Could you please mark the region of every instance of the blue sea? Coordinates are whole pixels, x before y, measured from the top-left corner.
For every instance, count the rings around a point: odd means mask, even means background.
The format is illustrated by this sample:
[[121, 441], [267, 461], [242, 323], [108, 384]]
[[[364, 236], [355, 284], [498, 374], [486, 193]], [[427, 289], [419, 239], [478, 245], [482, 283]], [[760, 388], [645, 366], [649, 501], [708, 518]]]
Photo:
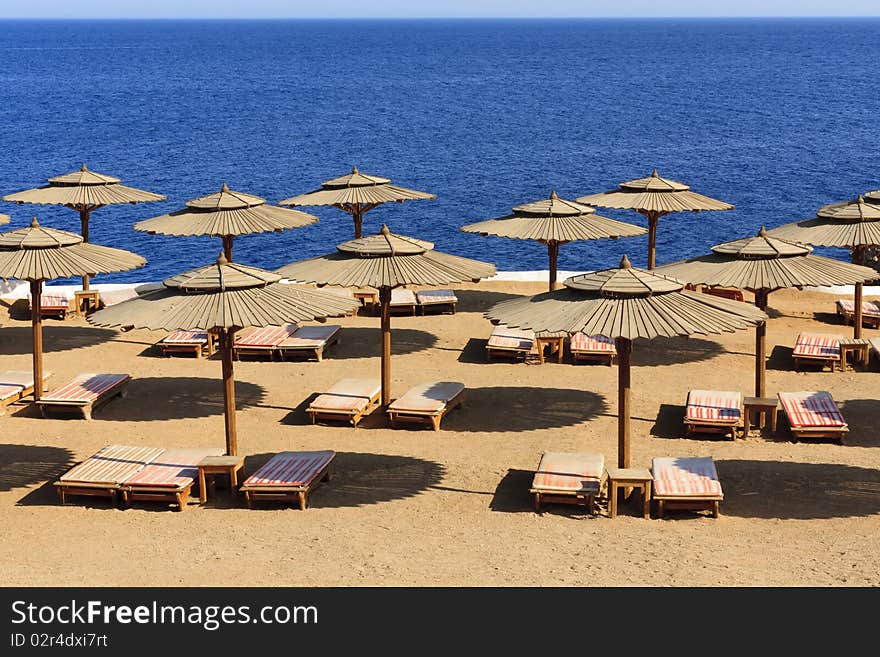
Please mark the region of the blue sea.
[[[619, 181], [648, 175], [651, 170], [691, 185], [694, 190], [736, 204], [734, 212], [672, 215], [660, 220], [658, 263], [704, 253], [714, 244], [812, 215], [819, 206], [880, 187], [880, 88], [880, 21], [859, 19], [759, 20], [675, 20], [263, 21], [0, 21], [0, 193], [19, 192], [81, 165], [118, 177], [126, 184], [167, 195], [167, 202], [102, 208], [92, 215], [91, 241], [136, 251], [149, 259], [145, 269], [97, 278], [97, 283], [154, 280], [212, 261], [220, 250], [220, 239], [151, 236], [133, 231], [133, 222], [180, 208], [186, 200], [219, 190], [222, 184], [277, 202], [349, 171], [353, 165], [404, 186], [435, 193], [438, 199], [383, 206], [366, 215], [365, 233], [386, 222], [393, 231], [434, 241], [438, 250], [493, 261], [500, 270], [546, 269], [546, 250], [540, 244], [463, 234], [458, 226], [507, 213], [513, 205], [545, 197], [554, 189], [566, 199], [615, 187]], [[332, 208], [312, 208], [321, 222], [308, 228], [236, 239], [236, 260], [269, 268], [330, 251], [353, 234], [350, 216]], [[583, 270], [615, 266], [626, 252], [637, 266], [646, 264], [646, 237], [569, 244], [561, 249], [560, 269]], [[78, 215], [67, 209], [0, 203], [18, 227], [35, 214], [47, 225], [78, 231]], [[608, 210], [605, 215], [645, 225], [639, 214]]]

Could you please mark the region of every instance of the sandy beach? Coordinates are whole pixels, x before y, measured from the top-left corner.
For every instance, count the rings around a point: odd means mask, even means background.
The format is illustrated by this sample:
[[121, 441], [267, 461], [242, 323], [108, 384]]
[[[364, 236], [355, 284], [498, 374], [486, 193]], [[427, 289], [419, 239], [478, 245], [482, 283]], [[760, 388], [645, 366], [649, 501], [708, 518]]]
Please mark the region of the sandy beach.
[[[252, 510], [220, 489], [204, 508], [193, 502], [183, 514], [160, 504], [140, 503], [129, 509], [113, 508], [104, 500], [81, 498], [61, 507], [51, 483], [67, 469], [109, 443], [166, 447], [223, 447], [222, 394], [218, 359], [164, 358], [154, 346], [165, 334], [141, 330], [122, 332], [93, 328], [83, 318], [45, 321], [45, 366], [56, 385], [81, 372], [129, 372], [133, 378], [126, 398], [112, 401], [90, 420], [44, 419], [27, 404], [12, 405], [0, 420], [0, 520], [9, 539], [0, 544], [1, 583], [8, 586], [58, 585], [529, 586], [731, 586], [880, 585], [875, 538], [880, 530], [880, 438], [876, 432], [880, 379], [875, 361], [868, 370], [795, 372], [790, 353], [798, 332], [810, 330], [852, 335], [833, 313], [835, 296], [815, 291], [780, 291], [770, 295], [767, 390], [829, 390], [851, 426], [845, 444], [793, 441], [783, 421], [776, 434], [733, 440], [708, 434], [687, 438], [681, 421], [687, 392], [690, 388], [754, 391], [754, 332], [634, 343], [632, 464], [646, 468], [655, 456], [713, 456], [725, 494], [718, 520], [688, 511], [649, 521], [638, 516], [636, 504], [623, 506], [617, 519], [561, 504], [536, 515], [527, 489], [543, 450], [599, 451], [612, 466], [617, 455], [617, 367], [571, 363], [485, 362], [485, 343], [492, 326], [481, 314], [500, 299], [542, 291], [541, 283], [491, 281], [456, 287], [460, 301], [457, 314], [393, 318], [393, 396], [424, 380], [455, 380], [467, 385], [466, 404], [447, 416], [439, 433], [421, 428], [391, 430], [378, 411], [355, 429], [341, 425], [310, 425], [304, 412], [309, 400], [343, 376], [379, 376], [379, 320], [365, 315], [330, 321], [344, 325], [341, 343], [329, 349], [323, 362], [236, 362], [239, 442], [248, 475], [278, 450], [336, 450], [334, 478], [315, 491], [307, 510], [268, 505]], [[20, 301], [3, 313], [0, 370], [30, 369], [30, 328]]]

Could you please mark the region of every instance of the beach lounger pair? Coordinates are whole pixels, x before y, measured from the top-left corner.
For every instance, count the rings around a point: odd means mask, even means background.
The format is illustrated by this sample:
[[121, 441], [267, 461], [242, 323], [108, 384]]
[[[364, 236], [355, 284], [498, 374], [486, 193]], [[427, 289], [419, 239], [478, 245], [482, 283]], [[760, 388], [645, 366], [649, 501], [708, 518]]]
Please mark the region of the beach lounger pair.
[[824, 367], [827, 363], [833, 372], [835, 363], [840, 363], [840, 348], [839, 341], [842, 336], [830, 334], [810, 333], [800, 333], [797, 337], [792, 356], [797, 371], [803, 362], [818, 363]]
[[197, 358], [204, 356], [210, 357], [216, 350], [215, 338], [213, 333], [202, 330], [179, 330], [171, 333], [160, 341], [158, 345], [163, 354], [168, 357], [177, 354], [192, 354]]
[[731, 438], [736, 439], [737, 429], [742, 430], [744, 426], [743, 415], [743, 400], [741, 392], [732, 391], [691, 390], [687, 396], [684, 421], [689, 435], [696, 432], [731, 434]]
[[[880, 303], [873, 301], [862, 301], [862, 322], [864, 326], [876, 328], [880, 327]], [[836, 301], [836, 313], [848, 324], [853, 324], [855, 316], [855, 305], [853, 300], [849, 299], [840, 299]]]
[[526, 358], [530, 355], [537, 354], [535, 331], [513, 328], [502, 325], [498, 325], [493, 328], [486, 345], [487, 360], [491, 360], [493, 356], [511, 357], [515, 359], [521, 357]]
[[458, 300], [457, 297], [451, 289], [437, 289], [433, 290], [422, 290], [416, 292], [416, 299], [422, 314], [425, 315], [430, 311], [455, 313], [456, 305]]
[[582, 360], [587, 360], [607, 363], [608, 366], [612, 366], [616, 351], [615, 340], [601, 335], [589, 336], [581, 332], [572, 335], [570, 339], [570, 351], [575, 362]]
[[[40, 313], [41, 317], [56, 317], [62, 320], [66, 317], [67, 313], [72, 311], [70, 298], [63, 294], [53, 293], [43, 293], [40, 297]], [[33, 310], [32, 298], [28, 294], [28, 303], [29, 313]]]
[[[0, 373], [0, 415], [4, 415], [7, 406], [18, 401], [34, 392], [34, 380], [32, 371], [6, 371]], [[44, 390], [46, 380], [51, 377], [52, 373], [47, 371], [43, 373]]]
[[328, 347], [339, 342], [339, 335], [342, 329], [342, 325], [312, 325], [300, 326], [293, 324], [280, 327], [270, 327], [246, 329], [236, 336], [233, 347], [234, 358], [239, 358], [244, 355], [268, 356], [273, 361], [276, 353], [282, 361], [289, 354], [313, 354], [318, 362], [322, 361], [324, 350]]
[[779, 392], [778, 397], [789, 424], [792, 435], [796, 440], [802, 438], [818, 438], [825, 437], [834, 439], [843, 444], [845, 435], [848, 431], [848, 424], [830, 394], [825, 391], [799, 391], [795, 392]]
[[92, 419], [93, 412], [101, 407], [117, 396], [122, 396], [131, 378], [130, 374], [107, 374], [85, 373], [77, 376], [67, 384], [46, 393], [36, 403], [40, 408], [43, 417], [47, 417], [50, 413], [55, 412], [81, 414], [87, 420]]

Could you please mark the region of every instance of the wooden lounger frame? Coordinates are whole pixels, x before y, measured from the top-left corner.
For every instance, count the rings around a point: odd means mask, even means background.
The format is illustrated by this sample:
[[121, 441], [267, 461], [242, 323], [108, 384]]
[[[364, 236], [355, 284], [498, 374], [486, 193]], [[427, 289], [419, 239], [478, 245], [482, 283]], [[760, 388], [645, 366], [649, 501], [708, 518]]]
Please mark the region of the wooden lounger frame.
[[183, 511], [187, 505], [195, 479], [183, 486], [166, 486], [130, 485], [122, 484], [119, 488], [122, 498], [122, 503], [127, 506], [133, 501], [162, 501], [176, 503], [178, 511]]
[[731, 434], [731, 438], [735, 440], [737, 437], [737, 430], [744, 430], [744, 423], [741, 410], [741, 416], [737, 423], [729, 423], [718, 422], [711, 420], [692, 420], [685, 417], [684, 420], [687, 435], [690, 436], [695, 433], [726, 434]]
[[[4, 415], [7, 407], [29, 395], [33, 394], [35, 386], [31, 385], [23, 388], [9, 397], [3, 400], [0, 400], [0, 416]], [[49, 390], [46, 381], [51, 375], [51, 371], [43, 374], [43, 392]]]
[[297, 500], [301, 511], [308, 507], [308, 495], [324, 481], [329, 481], [331, 476], [332, 459], [316, 474], [310, 483], [300, 486], [279, 486], [241, 485], [238, 491], [244, 493], [247, 506], [251, 510], [254, 503], [260, 500], [289, 501]]
[[613, 366], [613, 361], [616, 354], [614, 351], [601, 351], [603, 352], [593, 351], [575, 350], [570, 348], [570, 352], [574, 361], [576, 362], [582, 360], [596, 361], [601, 363], [604, 362], [609, 366]]
[[216, 345], [214, 333], [208, 330], [207, 335], [207, 342], [194, 342], [188, 343], [184, 342], [174, 343], [164, 343], [161, 341], [157, 343], [164, 356], [169, 357], [174, 353], [192, 353], [197, 359], [203, 356], [210, 357], [216, 352]]
[[832, 372], [835, 370], [835, 363], [840, 363], [840, 357], [826, 356], [814, 356], [800, 355], [794, 356], [793, 354], [793, 359], [795, 367], [795, 371], [800, 371], [802, 361], [815, 362], [820, 362], [823, 368], [827, 364]]
[[361, 409], [353, 411], [345, 410], [338, 410], [314, 408], [310, 407], [305, 410], [310, 417], [312, 424], [316, 424], [317, 420], [324, 419], [324, 420], [345, 421], [350, 422], [355, 429], [363, 417], [370, 414], [380, 405], [381, 393], [381, 389], [368, 399], [367, 405]]
[[654, 494], [653, 498], [657, 503], [657, 514], [659, 519], [663, 519], [665, 510], [709, 510], [714, 518], [718, 518], [720, 514], [720, 502], [723, 501], [723, 497], [711, 496], [706, 496], [702, 497], [672, 496], [667, 497]]
[[598, 497], [602, 497], [607, 488], [607, 478], [604, 472], [599, 481], [599, 489], [595, 492], [582, 492], [564, 493], [560, 491], [547, 492], [542, 489], [530, 488], [530, 492], [534, 497], [534, 508], [536, 513], [540, 513], [541, 505], [548, 503], [557, 503], [586, 506], [589, 513], [594, 514], [598, 511], [596, 500]]
[[84, 419], [91, 420], [94, 412], [98, 410], [116, 397], [124, 398], [126, 394], [126, 388], [131, 380], [130, 376], [113, 388], [101, 394], [97, 399], [87, 402], [82, 402], [74, 400], [53, 400], [41, 399], [39, 402], [42, 417], [47, 418], [49, 416], [48, 412], [51, 406], [52, 411], [81, 411]]
[[110, 498], [112, 503], [115, 505], [117, 501], [117, 495], [120, 491], [121, 487], [119, 483], [110, 484], [106, 484], [86, 482], [69, 482], [57, 481], [53, 483], [59, 496], [61, 505], [66, 504], [66, 495], [74, 495], [104, 497]]
[[793, 427], [786, 413], [786, 417], [793, 438], [797, 440], [804, 438], [830, 438], [836, 440], [843, 446], [845, 436], [849, 431], [848, 427]]
[[445, 403], [443, 408], [438, 411], [428, 411], [398, 410], [389, 408], [387, 411], [392, 428], [394, 428], [397, 422], [426, 423], [431, 425], [434, 431], [439, 431], [441, 422], [446, 413], [454, 409], [463, 405], [464, 401], [465, 388]]

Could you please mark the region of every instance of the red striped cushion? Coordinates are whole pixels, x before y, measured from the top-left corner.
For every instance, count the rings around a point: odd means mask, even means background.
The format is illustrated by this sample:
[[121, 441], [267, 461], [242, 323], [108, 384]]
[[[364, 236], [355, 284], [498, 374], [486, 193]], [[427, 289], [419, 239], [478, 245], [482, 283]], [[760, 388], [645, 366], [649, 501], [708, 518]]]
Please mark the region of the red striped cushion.
[[236, 347], [276, 347], [282, 342], [294, 334], [298, 327], [296, 324], [292, 324], [279, 327], [275, 326], [256, 328], [248, 332], [237, 335], [234, 343]]
[[[70, 301], [66, 296], [60, 295], [42, 294], [40, 298], [40, 305], [41, 309], [48, 310], [69, 309]], [[29, 298], [29, 305], [32, 305], [32, 299]]]
[[722, 496], [722, 488], [715, 467], [713, 459], [709, 457], [659, 457], [653, 459], [652, 464], [653, 485], [655, 495], [665, 497], [669, 496], [696, 497]]
[[791, 425], [795, 427], [847, 427], [845, 419], [829, 393], [824, 391], [798, 391], [796, 392], [779, 392], [778, 396]]
[[167, 344], [201, 344], [207, 342], [208, 338], [207, 331], [197, 330], [190, 331], [188, 330], [179, 330], [171, 333], [160, 341]]
[[496, 326], [493, 330], [489, 338], [488, 343], [488, 347], [495, 347], [526, 350], [533, 349], [535, 342], [535, 333], [530, 330], [525, 330], [507, 327], [508, 326]]
[[97, 400], [103, 395], [130, 379], [130, 374], [101, 374], [85, 373], [77, 376], [70, 382], [42, 396], [42, 401], [63, 401], [88, 403]]
[[543, 454], [533, 479], [532, 486], [533, 491], [544, 492], [585, 493], [598, 492], [602, 475], [604, 470], [604, 455], [596, 453], [555, 452], [547, 452]]
[[710, 420], [714, 422], [728, 422], [732, 424], [736, 423], [741, 419], [742, 395], [737, 391], [725, 391], [691, 390], [688, 394], [685, 416], [687, 420]]
[[280, 487], [303, 486], [310, 483], [337, 454], [333, 451], [306, 451], [298, 452], [290, 451], [278, 453], [268, 462], [260, 468], [244, 482], [243, 486], [276, 486]]
[[614, 340], [605, 336], [599, 335], [589, 336], [581, 332], [572, 335], [570, 339], [570, 348], [572, 352], [587, 352], [616, 353], [616, 348]]
[[440, 304], [453, 303], [457, 302], [457, 298], [453, 291], [448, 289], [439, 289], [437, 290], [424, 290], [416, 292], [416, 298], [420, 304]]
[[[880, 307], [873, 301], [862, 301], [862, 310], [863, 316], [880, 317]], [[848, 315], [854, 314], [855, 310], [855, 305], [853, 300], [847, 299], [841, 299], [836, 301], [840, 313]]]
[[219, 456], [224, 454], [224, 450], [220, 448], [195, 448], [191, 449], [170, 449], [165, 451], [159, 456], [140, 470], [124, 480], [124, 485], [141, 487], [148, 486], [180, 488], [192, 483], [198, 474], [197, 464], [207, 456]]
[[825, 358], [836, 360], [840, 358], [839, 336], [837, 335], [806, 333], [802, 333], [798, 335], [792, 356], [815, 357]]
[[108, 445], [61, 476], [59, 481], [64, 482], [115, 484], [120, 483], [144, 467], [162, 454], [164, 450], [160, 448], [150, 447], [139, 447], [119, 445]]

